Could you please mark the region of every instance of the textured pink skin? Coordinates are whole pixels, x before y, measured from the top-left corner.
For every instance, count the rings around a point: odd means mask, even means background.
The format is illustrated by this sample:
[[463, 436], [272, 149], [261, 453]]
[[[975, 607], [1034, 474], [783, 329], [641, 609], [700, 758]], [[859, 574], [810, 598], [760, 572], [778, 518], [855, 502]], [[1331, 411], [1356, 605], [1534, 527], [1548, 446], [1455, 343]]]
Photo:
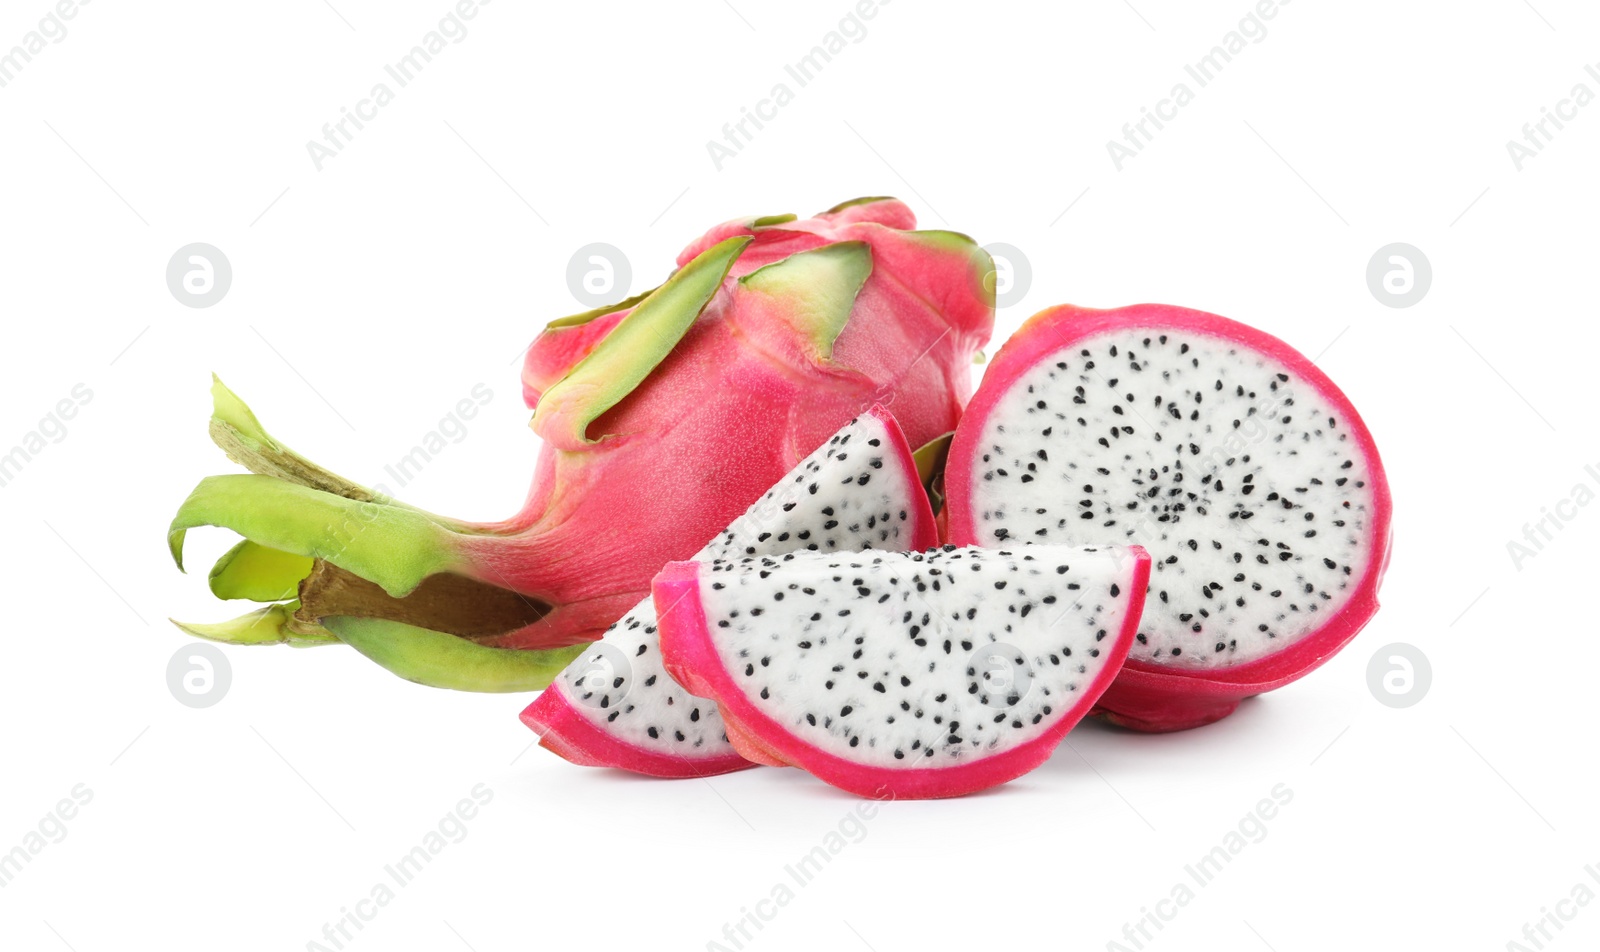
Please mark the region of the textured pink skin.
[[1115, 678], [1131, 646], [1143, 605], [1150, 569], [1149, 555], [1134, 545], [1135, 563], [1128, 587], [1130, 604], [1123, 627], [1115, 634], [1106, 663], [1075, 704], [1038, 738], [996, 755], [953, 767], [893, 769], [859, 765], [820, 749], [795, 736], [748, 700], [716, 652], [701, 600], [699, 562], [670, 563], [657, 577], [654, 586], [664, 663], [669, 673], [695, 695], [716, 699], [725, 720], [734, 721], [777, 759], [799, 766], [828, 783], [855, 794], [876, 799], [923, 799], [961, 796], [1008, 782], [1043, 764], [1064, 737], [1087, 713]]
[[[972, 262], [893, 228], [914, 222], [909, 210], [899, 201], [885, 200], [800, 222], [754, 229], [748, 221], [722, 224], [683, 253], [684, 262], [719, 239], [746, 233], [754, 236], [717, 295], [678, 345], [642, 384], [594, 423], [593, 432], [609, 434], [594, 444], [565, 445], [557, 427], [545, 426], [533, 483], [521, 513], [500, 523], [472, 525], [456, 542], [463, 573], [553, 607], [537, 622], [485, 643], [495, 647], [545, 648], [591, 641], [649, 592], [650, 577], [668, 561], [687, 558], [840, 426], [877, 402], [888, 405], [916, 446], [953, 430], [971, 390], [970, 359], [989, 340], [994, 310], [974, 290]], [[873, 271], [857, 298], [851, 320], [836, 341], [831, 360], [785, 361], [750, 344], [768, 325], [752, 295], [738, 293], [736, 278], [795, 252], [846, 240], [867, 242], [873, 252]], [[578, 359], [597, 342], [581, 334], [558, 346], [534, 345], [525, 389], [536, 396], [559, 371], [559, 353]]]
[[981, 450], [977, 443], [985, 419], [1014, 380], [1031, 367], [1077, 341], [1106, 330], [1136, 327], [1189, 331], [1232, 341], [1278, 360], [1312, 385], [1346, 420], [1368, 462], [1374, 502], [1371, 526], [1372, 556], [1349, 601], [1320, 628], [1274, 654], [1238, 666], [1212, 670], [1190, 670], [1130, 659], [1095, 711], [1117, 724], [1141, 731], [1162, 732], [1204, 726], [1230, 714], [1242, 699], [1284, 686], [1322, 665], [1360, 632], [1378, 609], [1377, 591], [1390, 560], [1392, 500], [1378, 451], [1367, 427], [1347, 397], [1310, 360], [1276, 337], [1220, 316], [1170, 305], [1142, 304], [1100, 311], [1066, 305], [1048, 309], [1029, 319], [997, 353], [967, 411], [969, 423], [957, 428], [945, 472], [947, 535], [957, 545], [978, 545], [971, 484]]
[[[571, 762], [585, 766], [613, 767], [651, 776], [666, 778], [687, 778], [709, 776], [747, 768], [755, 765], [786, 766], [785, 762], [756, 739], [739, 734], [740, 725], [726, 720], [729, 739], [740, 755], [693, 758], [671, 757], [621, 740], [608, 733], [605, 726], [589, 718], [556, 686], [544, 690], [522, 713], [521, 720], [540, 735], [540, 745]], [[919, 551], [939, 545], [939, 535], [930, 502], [922, 491], [912, 448], [894, 417], [882, 405], [874, 405], [866, 413], [882, 422], [889, 445], [882, 449], [897, 462], [912, 491], [912, 497], [905, 501], [910, 518], [910, 551]]]

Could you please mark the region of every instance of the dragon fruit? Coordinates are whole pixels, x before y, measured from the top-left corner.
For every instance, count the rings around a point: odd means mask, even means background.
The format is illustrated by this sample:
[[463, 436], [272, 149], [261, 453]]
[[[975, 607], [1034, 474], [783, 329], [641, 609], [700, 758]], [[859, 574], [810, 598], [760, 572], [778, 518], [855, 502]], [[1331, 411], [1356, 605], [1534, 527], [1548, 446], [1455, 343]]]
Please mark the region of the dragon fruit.
[[1149, 556], [1137, 547], [1075, 548], [1033, 545], [1012, 551], [948, 546], [928, 553], [795, 553], [724, 561], [671, 563], [653, 586], [664, 665], [690, 692], [717, 701], [734, 747], [754, 761], [798, 765], [824, 781], [861, 796], [898, 799], [958, 796], [1004, 783], [1040, 765], [1112, 681], [1131, 645], [1149, 575]]
[[1147, 731], [1179, 730], [1212, 722], [1232, 713], [1241, 699], [1285, 685], [1320, 665], [1353, 638], [1373, 615], [1390, 548], [1391, 495], [1373, 439], [1349, 400], [1313, 363], [1275, 337], [1215, 315], [1170, 306], [1138, 305], [1115, 310], [1056, 307], [1034, 316], [1006, 343], [990, 366], [954, 438], [944, 473], [949, 539], [962, 545], [1142, 543], [1154, 558], [1149, 598], [1129, 660], [1101, 701], [1103, 715], [1124, 726]]
[[[659, 777], [703, 777], [753, 765], [731, 746], [715, 703], [687, 695], [661, 666], [653, 603], [647, 598], [617, 622], [523, 712], [523, 721], [541, 735], [541, 745], [578, 764], [621, 768]], [[910, 448], [894, 418], [876, 406], [823, 444], [694, 557], [704, 560], [803, 550], [826, 553], [930, 548], [939, 544], [932, 514]]]
[[202, 525], [226, 526], [246, 538], [212, 570], [211, 589], [221, 597], [267, 601], [268, 608], [225, 624], [182, 626], [197, 636], [240, 643], [349, 644], [399, 675], [430, 685], [472, 690], [509, 691], [539, 689], [648, 592], [650, 577], [667, 561], [689, 556], [843, 424], [877, 402], [891, 406], [909, 438], [920, 444], [952, 430], [971, 389], [969, 365], [993, 328], [992, 264], [970, 239], [950, 232], [916, 231], [910, 210], [894, 199], [862, 199], [805, 221], [783, 216], [728, 222], [691, 244], [664, 285], [626, 302], [551, 323], [528, 351], [522, 382], [543, 445], [528, 498], [519, 514], [499, 523], [469, 523], [425, 513], [330, 473], [274, 440], [239, 399], [217, 384], [211, 435], [250, 474], [208, 477], [183, 503], [169, 530], [169, 545], [180, 566], [185, 530]]

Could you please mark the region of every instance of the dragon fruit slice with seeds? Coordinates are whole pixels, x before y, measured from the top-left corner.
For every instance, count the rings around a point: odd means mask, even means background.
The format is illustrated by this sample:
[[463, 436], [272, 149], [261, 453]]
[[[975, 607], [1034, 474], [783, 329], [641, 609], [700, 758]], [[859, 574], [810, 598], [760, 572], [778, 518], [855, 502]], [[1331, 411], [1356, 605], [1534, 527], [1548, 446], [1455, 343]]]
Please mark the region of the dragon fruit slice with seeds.
[[539, 689], [649, 592], [649, 580], [664, 563], [691, 555], [838, 428], [876, 403], [888, 404], [914, 444], [951, 432], [971, 391], [970, 364], [993, 330], [993, 264], [969, 238], [951, 232], [915, 230], [911, 211], [894, 199], [862, 199], [805, 221], [783, 216], [726, 222], [690, 245], [664, 285], [627, 302], [553, 322], [530, 348], [522, 377], [536, 432], [544, 441], [527, 501], [517, 515], [498, 523], [470, 523], [437, 516], [391, 500], [315, 465], [272, 438], [238, 398], [217, 384], [211, 435], [250, 474], [208, 477], [184, 501], [168, 533], [179, 567], [186, 530], [203, 525], [225, 526], [246, 538], [211, 570], [211, 589], [221, 597], [267, 601], [268, 608], [225, 624], [183, 626], [197, 636], [240, 643], [348, 644], [411, 681], [466, 690], [511, 691]]
[[[705, 776], [753, 766], [728, 740], [716, 703], [689, 695], [663, 670], [653, 603], [647, 598], [611, 627], [600, 642], [587, 648], [523, 713], [522, 720], [541, 736], [540, 744], [574, 763], [619, 768], [660, 777]], [[910, 448], [894, 419], [882, 407], [875, 407], [831, 437], [694, 557], [706, 560], [801, 550], [831, 553], [876, 550], [919, 550], [939, 544], [933, 516]]]
[[1348, 399], [1310, 360], [1270, 335], [1215, 315], [1171, 306], [1139, 305], [1106, 311], [1057, 306], [1030, 319], [997, 354], [954, 437], [944, 473], [949, 540], [961, 544], [1142, 544], [1154, 558], [1149, 598], [1128, 663], [1101, 701], [1102, 713], [1119, 724], [1152, 732], [1209, 724], [1232, 712], [1243, 698], [1281, 687], [1327, 661], [1372, 619], [1390, 548], [1391, 494], [1372, 436]]
[[1013, 780], [1042, 763], [1112, 682], [1133, 640], [1149, 575], [1149, 557], [1138, 547], [1075, 548], [1033, 545], [1011, 551], [948, 546], [928, 553], [800, 553], [725, 561], [672, 563], [657, 577], [653, 590], [665, 667], [688, 691], [717, 701], [735, 747], [753, 759], [799, 765], [820, 779], [863, 797], [902, 799], [960, 796]]

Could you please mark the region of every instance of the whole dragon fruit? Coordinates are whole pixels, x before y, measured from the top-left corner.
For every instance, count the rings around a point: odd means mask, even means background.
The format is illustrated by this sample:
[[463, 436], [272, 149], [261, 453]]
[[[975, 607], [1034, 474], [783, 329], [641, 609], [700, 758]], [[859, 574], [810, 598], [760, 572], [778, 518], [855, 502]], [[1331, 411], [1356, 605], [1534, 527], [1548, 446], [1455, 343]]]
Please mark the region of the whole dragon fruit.
[[781, 216], [733, 221], [715, 227], [680, 254], [678, 270], [659, 288], [616, 305], [552, 322], [529, 348], [522, 378], [534, 430], [544, 442], [528, 497], [520, 513], [499, 523], [469, 523], [428, 514], [336, 476], [279, 444], [219, 381], [214, 387], [213, 440], [251, 473], [208, 477], [184, 501], [168, 532], [170, 549], [180, 566], [185, 530], [204, 525], [224, 526], [245, 537], [210, 572], [214, 594], [273, 603], [251, 615], [218, 625], [180, 625], [193, 635], [233, 643], [349, 644], [398, 675], [429, 685], [481, 691], [537, 690], [649, 591], [651, 578], [666, 562], [689, 557], [842, 425], [876, 403], [890, 407], [914, 446], [951, 432], [971, 391], [969, 366], [993, 330], [992, 262], [968, 237], [947, 231], [917, 231], [911, 210], [892, 198], [848, 202], [809, 220]]

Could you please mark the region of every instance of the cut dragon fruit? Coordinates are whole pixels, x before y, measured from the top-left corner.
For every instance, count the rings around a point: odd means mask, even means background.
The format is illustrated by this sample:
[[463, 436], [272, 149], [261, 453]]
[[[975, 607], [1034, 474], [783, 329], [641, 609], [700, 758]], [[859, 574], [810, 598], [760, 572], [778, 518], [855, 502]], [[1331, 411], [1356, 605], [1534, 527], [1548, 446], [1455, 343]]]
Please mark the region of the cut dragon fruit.
[[877, 402], [887, 405], [917, 445], [951, 431], [971, 390], [970, 364], [993, 328], [992, 263], [969, 238], [946, 231], [917, 231], [907, 206], [892, 199], [864, 199], [802, 221], [791, 215], [728, 222], [691, 244], [664, 285], [620, 304], [552, 322], [529, 349], [522, 378], [535, 432], [545, 441], [522, 511], [497, 524], [466, 523], [417, 510], [322, 469], [271, 438], [244, 404], [218, 383], [211, 434], [231, 458], [252, 472], [204, 479], [183, 504], [169, 530], [169, 545], [179, 565], [187, 529], [221, 525], [246, 537], [211, 573], [212, 590], [221, 597], [274, 602], [268, 609], [222, 625], [184, 626], [198, 636], [238, 643], [350, 644], [391, 671], [424, 684], [472, 690], [538, 690], [649, 591], [650, 578], [667, 561], [688, 557], [839, 427]]
[[[686, 694], [662, 668], [653, 603], [647, 598], [609, 629], [602, 640], [586, 649], [521, 716], [541, 737], [540, 744], [574, 763], [620, 768], [659, 777], [705, 776], [753, 766], [730, 745], [716, 703]], [[912, 452], [895, 420], [882, 407], [874, 407], [823, 444], [694, 557], [703, 561], [802, 550], [833, 554], [863, 550], [918, 550], [938, 545], [937, 533]]]
[[692, 693], [717, 701], [734, 747], [753, 760], [793, 764], [851, 793], [880, 799], [954, 797], [1008, 782], [1044, 762], [1066, 732], [1088, 712], [1115, 675], [1132, 641], [1148, 579], [1149, 557], [1138, 547], [1072, 548], [1040, 545], [1012, 551], [949, 547], [931, 552], [846, 555], [804, 552], [727, 561], [671, 563], [653, 586], [665, 668]]
[[1234, 711], [1241, 699], [1288, 684], [1324, 662], [1356, 635], [1373, 615], [1390, 545], [1391, 496], [1372, 436], [1346, 397], [1313, 363], [1275, 337], [1215, 315], [1169, 306], [1139, 305], [1106, 312], [1061, 306], [1032, 317], [996, 355], [953, 440], [945, 472], [949, 539], [955, 543], [985, 545], [1117, 543], [1144, 545], [1154, 558], [1150, 595], [1128, 663], [1100, 704], [1116, 723], [1146, 731], [1176, 730], [1210, 723]]

